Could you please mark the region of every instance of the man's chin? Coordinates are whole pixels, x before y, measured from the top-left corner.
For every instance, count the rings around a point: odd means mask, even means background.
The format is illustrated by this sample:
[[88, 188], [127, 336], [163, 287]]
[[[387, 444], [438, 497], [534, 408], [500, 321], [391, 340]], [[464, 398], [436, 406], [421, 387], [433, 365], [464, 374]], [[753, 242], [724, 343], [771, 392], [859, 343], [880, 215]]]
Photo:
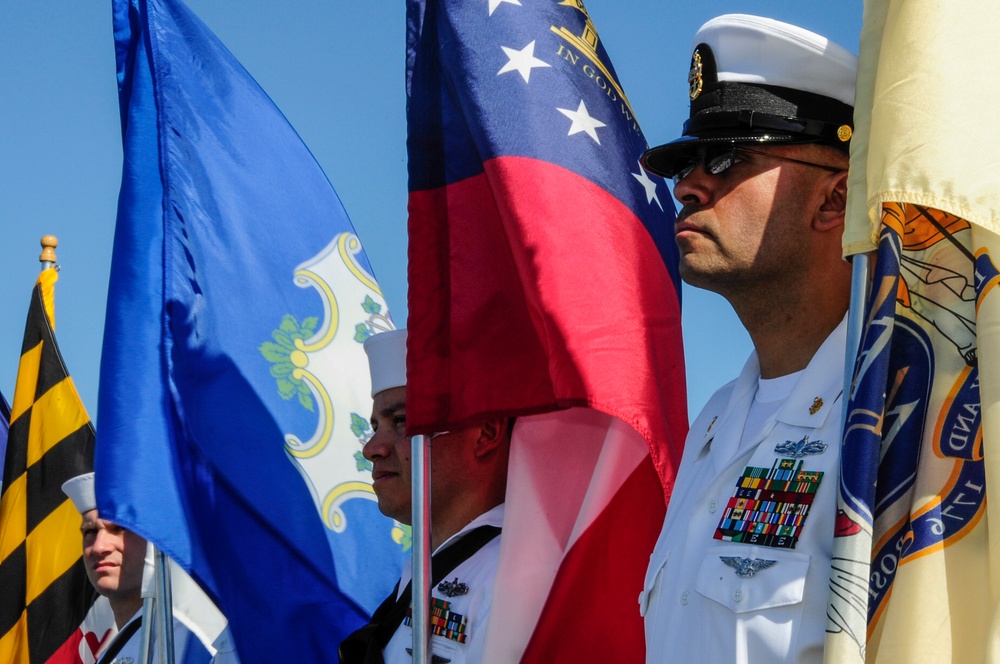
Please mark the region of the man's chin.
[[406, 525], [410, 525], [412, 518], [411, 508], [409, 503], [401, 503], [397, 501], [391, 501], [381, 496], [376, 492], [380, 512], [385, 516]]
[[683, 282], [687, 285], [705, 290], [714, 291], [712, 278], [711, 274], [703, 271], [694, 266], [682, 262], [679, 268], [679, 274]]

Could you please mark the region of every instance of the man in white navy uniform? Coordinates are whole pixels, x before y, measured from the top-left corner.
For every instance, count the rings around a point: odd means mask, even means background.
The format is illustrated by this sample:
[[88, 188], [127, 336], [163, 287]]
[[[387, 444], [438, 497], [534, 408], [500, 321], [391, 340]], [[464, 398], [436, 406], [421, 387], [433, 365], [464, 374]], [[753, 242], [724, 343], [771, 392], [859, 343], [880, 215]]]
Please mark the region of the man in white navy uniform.
[[[98, 513], [94, 487], [94, 472], [71, 478], [61, 486], [82, 516], [83, 552], [84, 565], [88, 578], [99, 594], [107, 598], [113, 612], [118, 633], [98, 656], [97, 664], [138, 664], [140, 660], [140, 637], [142, 618], [142, 583], [147, 544], [145, 539], [129, 530], [101, 518]], [[210, 652], [199, 645], [187, 648], [188, 639], [195, 637], [176, 619], [174, 625], [175, 653], [186, 655], [185, 664], [195, 661], [207, 663], [211, 658]]]
[[[431, 449], [431, 547], [433, 554], [432, 569], [448, 573], [432, 586], [431, 629], [431, 651], [434, 662], [457, 664], [481, 662], [500, 548], [499, 533], [503, 518], [510, 439], [509, 422], [505, 419], [490, 419], [482, 424], [434, 436]], [[371, 336], [364, 344], [371, 369], [373, 405], [371, 422], [374, 432], [362, 452], [373, 465], [372, 476], [380, 511], [402, 523], [412, 524], [411, 443], [405, 432], [406, 380], [406, 330], [395, 330]], [[411, 664], [412, 634], [409, 586], [412, 572], [407, 564], [397, 588], [375, 614], [370, 624], [344, 641], [340, 654], [342, 662], [383, 661], [389, 664]], [[371, 639], [367, 654], [348, 651], [349, 641], [383, 622], [393, 626], [382, 630], [384, 643]], [[395, 609], [399, 609], [396, 622], [384, 617]], [[381, 645], [382, 659], [374, 652]], [[442, 566], [443, 556], [452, 560]]]
[[745, 15], [725, 15], [709, 21], [696, 33], [689, 79], [690, 115], [680, 139], [647, 151], [642, 160], [646, 170], [674, 179], [674, 195], [682, 206], [675, 225], [682, 278], [691, 285], [719, 293], [730, 302], [756, 347], [738, 378], [717, 391], [690, 428], [663, 529], [655, 547], [639, 603], [646, 625], [647, 661], [740, 663], [815, 662], [822, 661], [839, 470], [840, 415], [851, 270], [841, 253], [849, 143], [852, 130], [856, 57], [817, 34], [778, 21]]

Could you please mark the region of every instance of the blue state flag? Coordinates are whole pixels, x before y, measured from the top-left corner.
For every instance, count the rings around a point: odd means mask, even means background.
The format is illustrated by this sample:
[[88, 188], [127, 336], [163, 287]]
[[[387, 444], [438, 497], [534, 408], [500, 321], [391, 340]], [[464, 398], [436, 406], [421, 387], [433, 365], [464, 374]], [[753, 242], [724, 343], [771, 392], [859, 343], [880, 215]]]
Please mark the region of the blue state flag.
[[114, 24], [124, 157], [101, 368], [96, 460], [97, 496], [101, 515], [143, 535], [193, 575], [228, 617], [242, 662], [327, 662], [340, 639], [363, 623], [396, 581], [409, 540], [408, 530], [378, 514], [368, 464], [360, 453], [368, 431], [370, 378], [361, 344], [368, 335], [393, 327], [386, 306], [342, 204], [312, 155], [275, 105], [211, 31], [179, 0], [114, 0]]

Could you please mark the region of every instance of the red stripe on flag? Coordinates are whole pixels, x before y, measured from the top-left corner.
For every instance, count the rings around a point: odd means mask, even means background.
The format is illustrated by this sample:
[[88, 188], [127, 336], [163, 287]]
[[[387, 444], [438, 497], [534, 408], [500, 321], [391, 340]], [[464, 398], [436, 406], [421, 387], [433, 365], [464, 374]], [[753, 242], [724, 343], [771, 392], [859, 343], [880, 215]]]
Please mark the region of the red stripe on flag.
[[520, 664], [593, 662], [596, 653], [614, 653], [616, 662], [642, 662], [645, 658], [645, 639], [642, 619], [639, 615], [637, 599], [642, 589], [647, 562], [663, 522], [665, 507], [648, 499], [658, 491], [659, 480], [651, 462], [648, 458], [633, 473], [619, 489], [604, 511], [575, 543], [564, 559], [537, 625]]
[[599, 186], [557, 165], [522, 157], [502, 157], [485, 162], [483, 174], [435, 190], [411, 192], [409, 207], [409, 331], [407, 420], [409, 433], [428, 433], [472, 424], [490, 416], [537, 413], [573, 406], [590, 407], [620, 419], [641, 434], [647, 443], [667, 496], [671, 487], [687, 423], [679, 306], [674, 286], [651, 237], [631, 210]]

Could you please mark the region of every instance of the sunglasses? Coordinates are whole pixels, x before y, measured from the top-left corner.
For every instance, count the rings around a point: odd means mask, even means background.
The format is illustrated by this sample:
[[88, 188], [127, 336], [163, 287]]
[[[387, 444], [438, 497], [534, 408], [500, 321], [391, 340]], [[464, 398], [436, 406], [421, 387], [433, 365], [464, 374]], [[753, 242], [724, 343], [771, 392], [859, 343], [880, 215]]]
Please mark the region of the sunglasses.
[[706, 173], [715, 176], [720, 175], [738, 163], [747, 161], [746, 154], [754, 154], [822, 169], [832, 172], [841, 172], [844, 168], [806, 161], [746, 147], [730, 144], [721, 146], [703, 148], [691, 160], [688, 164], [681, 167], [672, 177], [672, 181], [676, 185], [700, 165]]

